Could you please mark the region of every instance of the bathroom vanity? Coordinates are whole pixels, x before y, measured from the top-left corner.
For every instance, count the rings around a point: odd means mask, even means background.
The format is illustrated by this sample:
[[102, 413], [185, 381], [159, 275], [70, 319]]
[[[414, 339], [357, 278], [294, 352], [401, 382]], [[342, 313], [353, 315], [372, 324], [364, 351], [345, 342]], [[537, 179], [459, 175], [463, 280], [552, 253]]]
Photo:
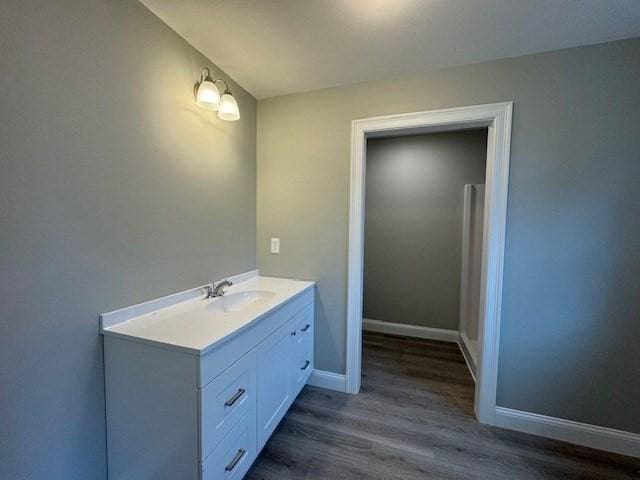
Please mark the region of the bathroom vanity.
[[137, 306], [102, 315], [101, 322], [104, 344], [109, 479], [226, 480], [242, 478], [308, 379], [313, 367], [314, 321], [314, 283], [265, 277], [254, 277], [234, 284], [222, 297], [206, 299], [206, 288], [196, 289]]

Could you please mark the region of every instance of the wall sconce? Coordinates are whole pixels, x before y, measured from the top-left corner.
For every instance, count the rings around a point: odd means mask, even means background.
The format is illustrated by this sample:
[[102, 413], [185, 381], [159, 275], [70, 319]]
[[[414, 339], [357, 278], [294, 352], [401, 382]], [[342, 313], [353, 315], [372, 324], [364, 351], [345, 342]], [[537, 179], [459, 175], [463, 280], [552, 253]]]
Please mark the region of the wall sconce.
[[[195, 88], [196, 101], [197, 105], [208, 110], [217, 111], [220, 119], [228, 121], [234, 121], [239, 120], [240, 116], [239, 110], [237, 102], [231, 93], [226, 82], [222, 79], [213, 79], [208, 68], [204, 67], [201, 73], [200, 79]], [[224, 86], [222, 97], [216, 85], [220, 81]]]

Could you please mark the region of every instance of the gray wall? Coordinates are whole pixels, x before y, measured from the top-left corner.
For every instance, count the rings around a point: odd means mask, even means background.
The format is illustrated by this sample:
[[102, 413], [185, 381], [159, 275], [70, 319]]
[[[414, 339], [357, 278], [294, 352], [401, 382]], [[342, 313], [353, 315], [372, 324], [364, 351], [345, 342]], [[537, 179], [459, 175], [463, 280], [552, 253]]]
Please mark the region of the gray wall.
[[484, 183], [487, 148], [487, 130], [482, 130], [370, 139], [367, 144], [366, 177], [364, 278], [364, 318], [444, 329], [458, 330], [460, 303], [464, 185], [468, 183]]
[[[638, 181], [640, 174], [640, 39], [630, 40], [444, 70], [394, 81], [368, 83], [262, 100], [258, 104], [258, 265], [265, 274], [317, 279], [318, 283], [316, 346], [317, 368], [342, 373], [345, 367], [346, 302], [351, 120], [364, 117], [511, 100], [515, 101], [506, 242], [498, 396], [498, 405], [569, 419], [640, 432], [640, 317], [640, 235]], [[282, 254], [269, 255], [268, 237], [273, 235], [282, 237]]]
[[237, 123], [224, 122], [194, 104], [192, 89], [202, 67], [211, 63], [136, 1], [43, 1], [4, 2], [0, 19], [1, 90], [0, 167], [0, 292], [0, 479], [102, 479], [106, 478], [104, 396], [101, 339], [98, 332], [98, 314], [255, 268], [255, 133], [255, 100], [232, 82], [243, 116]]

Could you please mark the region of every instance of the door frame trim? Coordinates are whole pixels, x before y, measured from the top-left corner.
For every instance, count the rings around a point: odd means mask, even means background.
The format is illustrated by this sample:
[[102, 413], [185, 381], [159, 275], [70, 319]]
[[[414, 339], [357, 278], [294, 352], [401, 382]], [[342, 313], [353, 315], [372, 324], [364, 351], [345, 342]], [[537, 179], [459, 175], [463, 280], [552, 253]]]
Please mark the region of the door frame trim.
[[350, 202], [348, 256], [346, 387], [348, 393], [359, 393], [361, 381], [364, 226], [366, 143], [368, 138], [396, 135], [450, 131], [488, 127], [485, 203], [482, 257], [477, 383], [474, 406], [479, 421], [486, 424], [495, 424], [495, 414], [500, 327], [505, 236], [513, 101], [492, 104], [458, 107], [431, 111], [392, 115], [352, 120]]

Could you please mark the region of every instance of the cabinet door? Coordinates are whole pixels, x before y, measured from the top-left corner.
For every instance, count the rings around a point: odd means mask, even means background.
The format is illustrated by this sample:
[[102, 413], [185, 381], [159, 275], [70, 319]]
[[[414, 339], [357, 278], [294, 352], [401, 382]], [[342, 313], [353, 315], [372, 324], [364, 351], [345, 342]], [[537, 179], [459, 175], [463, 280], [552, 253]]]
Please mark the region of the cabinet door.
[[258, 388], [258, 449], [262, 448], [286, 412], [292, 400], [292, 383], [289, 376], [291, 361], [293, 341], [293, 328], [290, 320], [271, 335], [257, 347], [258, 374], [257, 378]]

